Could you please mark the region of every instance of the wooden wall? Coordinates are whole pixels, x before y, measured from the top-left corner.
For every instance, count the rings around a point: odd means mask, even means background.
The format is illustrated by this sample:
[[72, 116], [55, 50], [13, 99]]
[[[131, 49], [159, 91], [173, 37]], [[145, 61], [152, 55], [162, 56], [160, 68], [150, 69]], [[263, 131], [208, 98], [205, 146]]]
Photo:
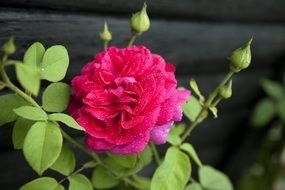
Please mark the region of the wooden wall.
[[[174, 0], [149, 0], [148, 4], [152, 25], [150, 30], [144, 35], [138, 39], [137, 43], [145, 45], [153, 51], [162, 55], [177, 67], [177, 77], [181, 85], [187, 86], [189, 79], [195, 78], [206, 95], [221, 79], [228, 66], [227, 58], [232, 50], [240, 46], [253, 35], [254, 41], [252, 49], [253, 58], [251, 68], [234, 77], [234, 94], [232, 98], [223, 102], [218, 120], [209, 119], [192, 133], [190, 140], [197, 148], [204, 162], [225, 170], [235, 179], [254, 156], [254, 151], [259, 146], [261, 132], [253, 130], [248, 127], [248, 117], [253, 105], [262, 94], [258, 84], [261, 77], [267, 77], [278, 78], [284, 69], [285, 49], [285, 0], [270, 1], [266, 0]], [[0, 0], [0, 43], [4, 42], [11, 35], [15, 36], [18, 51], [15, 57], [21, 59], [24, 51], [33, 41], [39, 41], [48, 46], [55, 44], [62, 44], [67, 47], [71, 58], [70, 69], [65, 81], [69, 82], [94, 55], [102, 49], [102, 45], [98, 37], [103, 21], [107, 19], [114, 37], [112, 43], [121, 47], [125, 46], [130, 35], [129, 24], [129, 18], [132, 12], [136, 11], [142, 6], [142, 0], [50, 0]], [[27, 166], [21, 153], [12, 150], [11, 139], [11, 132], [12, 126], [0, 127], [0, 189], [15, 189], [37, 175]], [[81, 163], [85, 159], [81, 154], [78, 159]], [[4, 111], [1, 107], [0, 111]]]

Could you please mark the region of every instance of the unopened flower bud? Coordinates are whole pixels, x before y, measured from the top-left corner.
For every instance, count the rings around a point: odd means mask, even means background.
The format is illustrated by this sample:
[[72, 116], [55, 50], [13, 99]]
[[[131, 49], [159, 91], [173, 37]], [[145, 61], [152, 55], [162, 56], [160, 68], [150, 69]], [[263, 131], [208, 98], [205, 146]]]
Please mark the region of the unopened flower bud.
[[252, 37], [244, 46], [239, 48], [234, 51], [233, 52], [230, 59], [231, 63], [231, 69], [236, 72], [237, 72], [248, 67], [250, 65], [251, 59], [251, 53], [250, 46], [252, 42]]
[[140, 34], [147, 31], [149, 29], [150, 25], [150, 21], [148, 16], [147, 13], [146, 8], [147, 10], [147, 6], [148, 5], [144, 4], [142, 10], [134, 14], [131, 18], [131, 27], [134, 32]]
[[231, 97], [232, 95], [232, 80], [230, 80], [227, 84], [221, 87], [219, 92], [221, 97], [225, 99], [227, 99]]
[[100, 39], [103, 41], [107, 41], [107, 42], [111, 40], [112, 40], [112, 35], [108, 28], [108, 26], [106, 22], [104, 24], [104, 28], [102, 32], [100, 34]]
[[3, 45], [2, 50], [3, 50], [5, 54], [10, 55], [14, 53], [15, 53], [16, 49], [14, 42], [14, 37], [10, 37], [8, 41]]

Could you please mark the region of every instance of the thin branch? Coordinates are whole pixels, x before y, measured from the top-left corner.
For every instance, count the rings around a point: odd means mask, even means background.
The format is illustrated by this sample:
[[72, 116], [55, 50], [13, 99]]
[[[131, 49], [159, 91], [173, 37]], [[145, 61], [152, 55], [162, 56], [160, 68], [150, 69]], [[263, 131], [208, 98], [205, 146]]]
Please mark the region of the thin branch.
[[207, 117], [204, 116], [208, 109], [211, 105], [213, 101], [218, 94], [221, 87], [225, 85], [230, 79], [233, 75], [234, 73], [233, 71], [229, 71], [224, 78], [219, 84], [213, 91], [209, 96], [209, 97], [206, 102], [203, 106], [200, 112], [196, 118], [190, 126], [186, 131], [181, 138], [182, 138], [182, 142], [186, 140], [186, 139], [197, 125], [203, 120]]
[[157, 150], [155, 144], [151, 142], [150, 144], [152, 151], [154, 155], [155, 160], [158, 166], [161, 164], [161, 160]]

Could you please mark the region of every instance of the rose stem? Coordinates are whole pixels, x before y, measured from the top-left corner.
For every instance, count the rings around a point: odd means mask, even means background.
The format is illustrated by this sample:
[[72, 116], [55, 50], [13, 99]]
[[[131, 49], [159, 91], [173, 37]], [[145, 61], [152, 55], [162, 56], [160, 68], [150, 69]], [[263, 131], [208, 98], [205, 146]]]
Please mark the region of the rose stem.
[[[211, 92], [206, 102], [203, 106], [201, 110], [196, 118], [190, 126], [183, 135], [181, 139], [182, 139], [182, 142], [185, 141], [188, 136], [189, 136], [192, 131], [202, 120], [206, 119], [206, 117], [204, 117], [204, 113], [208, 110], [209, 106], [211, 106], [214, 99], [215, 99], [219, 92], [219, 89], [227, 83], [233, 75], [234, 73], [233, 71], [229, 71], [224, 78], [214, 90], [215, 91]], [[216, 105], [219, 102], [215, 102]]]
[[105, 51], [108, 47], [108, 41], [104, 41], [103, 43], [103, 47]]
[[[63, 179], [58, 182], [60, 184], [64, 182], [66, 180], [71, 176], [79, 173], [85, 169], [89, 168], [93, 168], [96, 167], [97, 164], [93, 162], [95, 161], [90, 161], [85, 163], [81, 166], [81, 167], [73, 172], [67, 176], [63, 178]], [[91, 167], [90, 163], [94, 163]]]
[[75, 146], [82, 151], [89, 155], [100, 164], [102, 164], [103, 163], [99, 156], [95, 153], [89, 151], [85, 149], [83, 145], [79, 143], [64, 131], [62, 130], [61, 130], [63, 137], [69, 142]]
[[161, 160], [159, 156], [158, 152], [154, 143], [151, 142], [150, 144], [152, 151], [154, 155], [155, 160], [158, 166], [161, 164]]
[[4, 66], [5, 68], [5, 63], [4, 65], [5, 59], [4, 61], [0, 63], [0, 75], [2, 78], [3, 82], [4, 82], [6, 87], [8, 87], [8, 88], [16, 93], [28, 102], [32, 104], [33, 106], [41, 108], [41, 106], [40, 106], [35, 102], [33, 98], [29, 96], [22, 91], [11, 82], [6, 72], [5, 71]]
[[128, 178], [122, 178], [123, 181], [138, 189], [141, 189], [141, 187], [133, 181]]
[[135, 41], [138, 36], [138, 34], [134, 33], [133, 33], [128, 43], [128, 47], [132, 46], [133, 45]]

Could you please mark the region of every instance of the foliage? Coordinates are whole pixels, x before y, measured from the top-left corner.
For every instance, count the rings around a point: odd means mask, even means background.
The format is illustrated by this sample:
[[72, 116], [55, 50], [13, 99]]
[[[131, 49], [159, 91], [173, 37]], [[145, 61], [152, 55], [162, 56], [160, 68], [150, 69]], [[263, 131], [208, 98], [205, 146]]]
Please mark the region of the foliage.
[[[150, 144], [140, 154], [124, 156], [107, 153], [102, 156], [90, 151], [66, 133], [63, 124], [79, 132], [84, 132], [83, 128], [71, 117], [64, 113], [69, 103], [70, 91], [69, 85], [59, 81], [65, 77], [69, 62], [68, 52], [64, 46], [56, 45], [46, 48], [40, 42], [36, 42], [29, 47], [25, 53], [23, 60], [10, 60], [9, 58], [15, 51], [14, 41], [10, 39], [4, 46], [3, 58], [0, 63], [0, 89], [8, 88], [12, 93], [0, 96], [0, 105], [5, 111], [0, 113], [0, 126], [8, 123], [15, 122], [13, 130], [13, 140], [14, 148], [22, 150], [25, 158], [31, 167], [40, 177], [22, 186], [20, 190], [33, 190], [38, 189], [61, 190], [65, 188], [62, 184], [68, 180], [68, 190], [76, 190], [107, 189], [115, 187], [119, 189], [123, 189], [180, 190], [184, 189], [191, 190], [233, 190], [232, 184], [226, 175], [210, 166], [203, 165], [194, 147], [187, 142], [187, 138], [196, 126], [208, 117], [208, 112], [212, 113], [217, 118], [218, 114], [217, 104], [223, 99], [228, 98], [231, 93], [231, 76], [244, 68], [235, 68], [239, 59], [245, 62], [247, 67], [250, 61], [249, 57], [251, 40], [242, 48], [238, 48], [238, 53], [235, 57], [235, 65], [231, 65], [230, 69], [225, 77], [210, 94], [207, 100], [202, 94], [195, 80], [190, 80], [190, 86], [198, 98], [193, 95], [183, 107], [185, 115], [192, 123], [188, 128], [183, 124], [175, 124], [168, 136], [167, 140], [170, 145], [162, 161], [154, 145]], [[146, 4], [144, 8], [133, 16], [132, 26], [135, 30], [128, 44], [129, 47], [134, 43], [135, 39], [149, 28], [149, 22], [146, 10]], [[285, 117], [283, 107], [275, 108], [267, 118], [260, 121], [260, 115], [264, 115], [259, 109], [264, 108], [273, 110], [272, 101], [266, 100], [267, 102], [260, 105], [254, 119], [255, 123], [262, 125], [267, 122], [276, 114]], [[89, 156], [91, 160], [80, 167], [76, 166], [76, 157], [72, 149], [64, 143], [67, 141]], [[278, 85], [271, 86], [268, 81], [263, 84], [274, 101], [280, 100], [281, 93]], [[157, 167], [151, 179], [140, 176], [137, 174], [153, 161], [156, 161]], [[8, 65], [14, 65], [21, 89], [11, 82], [5, 70]], [[63, 175], [61, 180], [48, 177], [41, 177], [49, 168]], [[193, 180], [191, 172], [192, 162], [198, 165], [199, 180]], [[46, 80], [50, 83], [44, 91], [40, 93], [42, 80]], [[84, 176], [81, 171], [93, 168], [92, 176]], [[112, 38], [102, 38], [105, 49]], [[140, 23], [146, 24], [142, 30]], [[41, 104], [35, 100], [42, 99]], [[239, 57], [246, 53], [247, 57]], [[273, 93], [271, 88], [277, 91]], [[227, 91], [226, 96], [223, 88]], [[107, 26], [105, 23], [105, 31]]]
[[261, 86], [266, 94], [266, 97], [262, 98], [255, 106], [251, 118], [251, 122], [252, 126], [260, 128], [268, 127], [268, 131], [257, 153], [254, 163], [245, 172], [238, 185], [238, 189], [243, 190], [259, 189], [260, 190], [275, 190], [284, 189], [285, 157], [285, 122], [284, 118], [285, 112], [285, 88], [284, 84], [274, 81], [267, 79], [263, 79], [261, 82]]

